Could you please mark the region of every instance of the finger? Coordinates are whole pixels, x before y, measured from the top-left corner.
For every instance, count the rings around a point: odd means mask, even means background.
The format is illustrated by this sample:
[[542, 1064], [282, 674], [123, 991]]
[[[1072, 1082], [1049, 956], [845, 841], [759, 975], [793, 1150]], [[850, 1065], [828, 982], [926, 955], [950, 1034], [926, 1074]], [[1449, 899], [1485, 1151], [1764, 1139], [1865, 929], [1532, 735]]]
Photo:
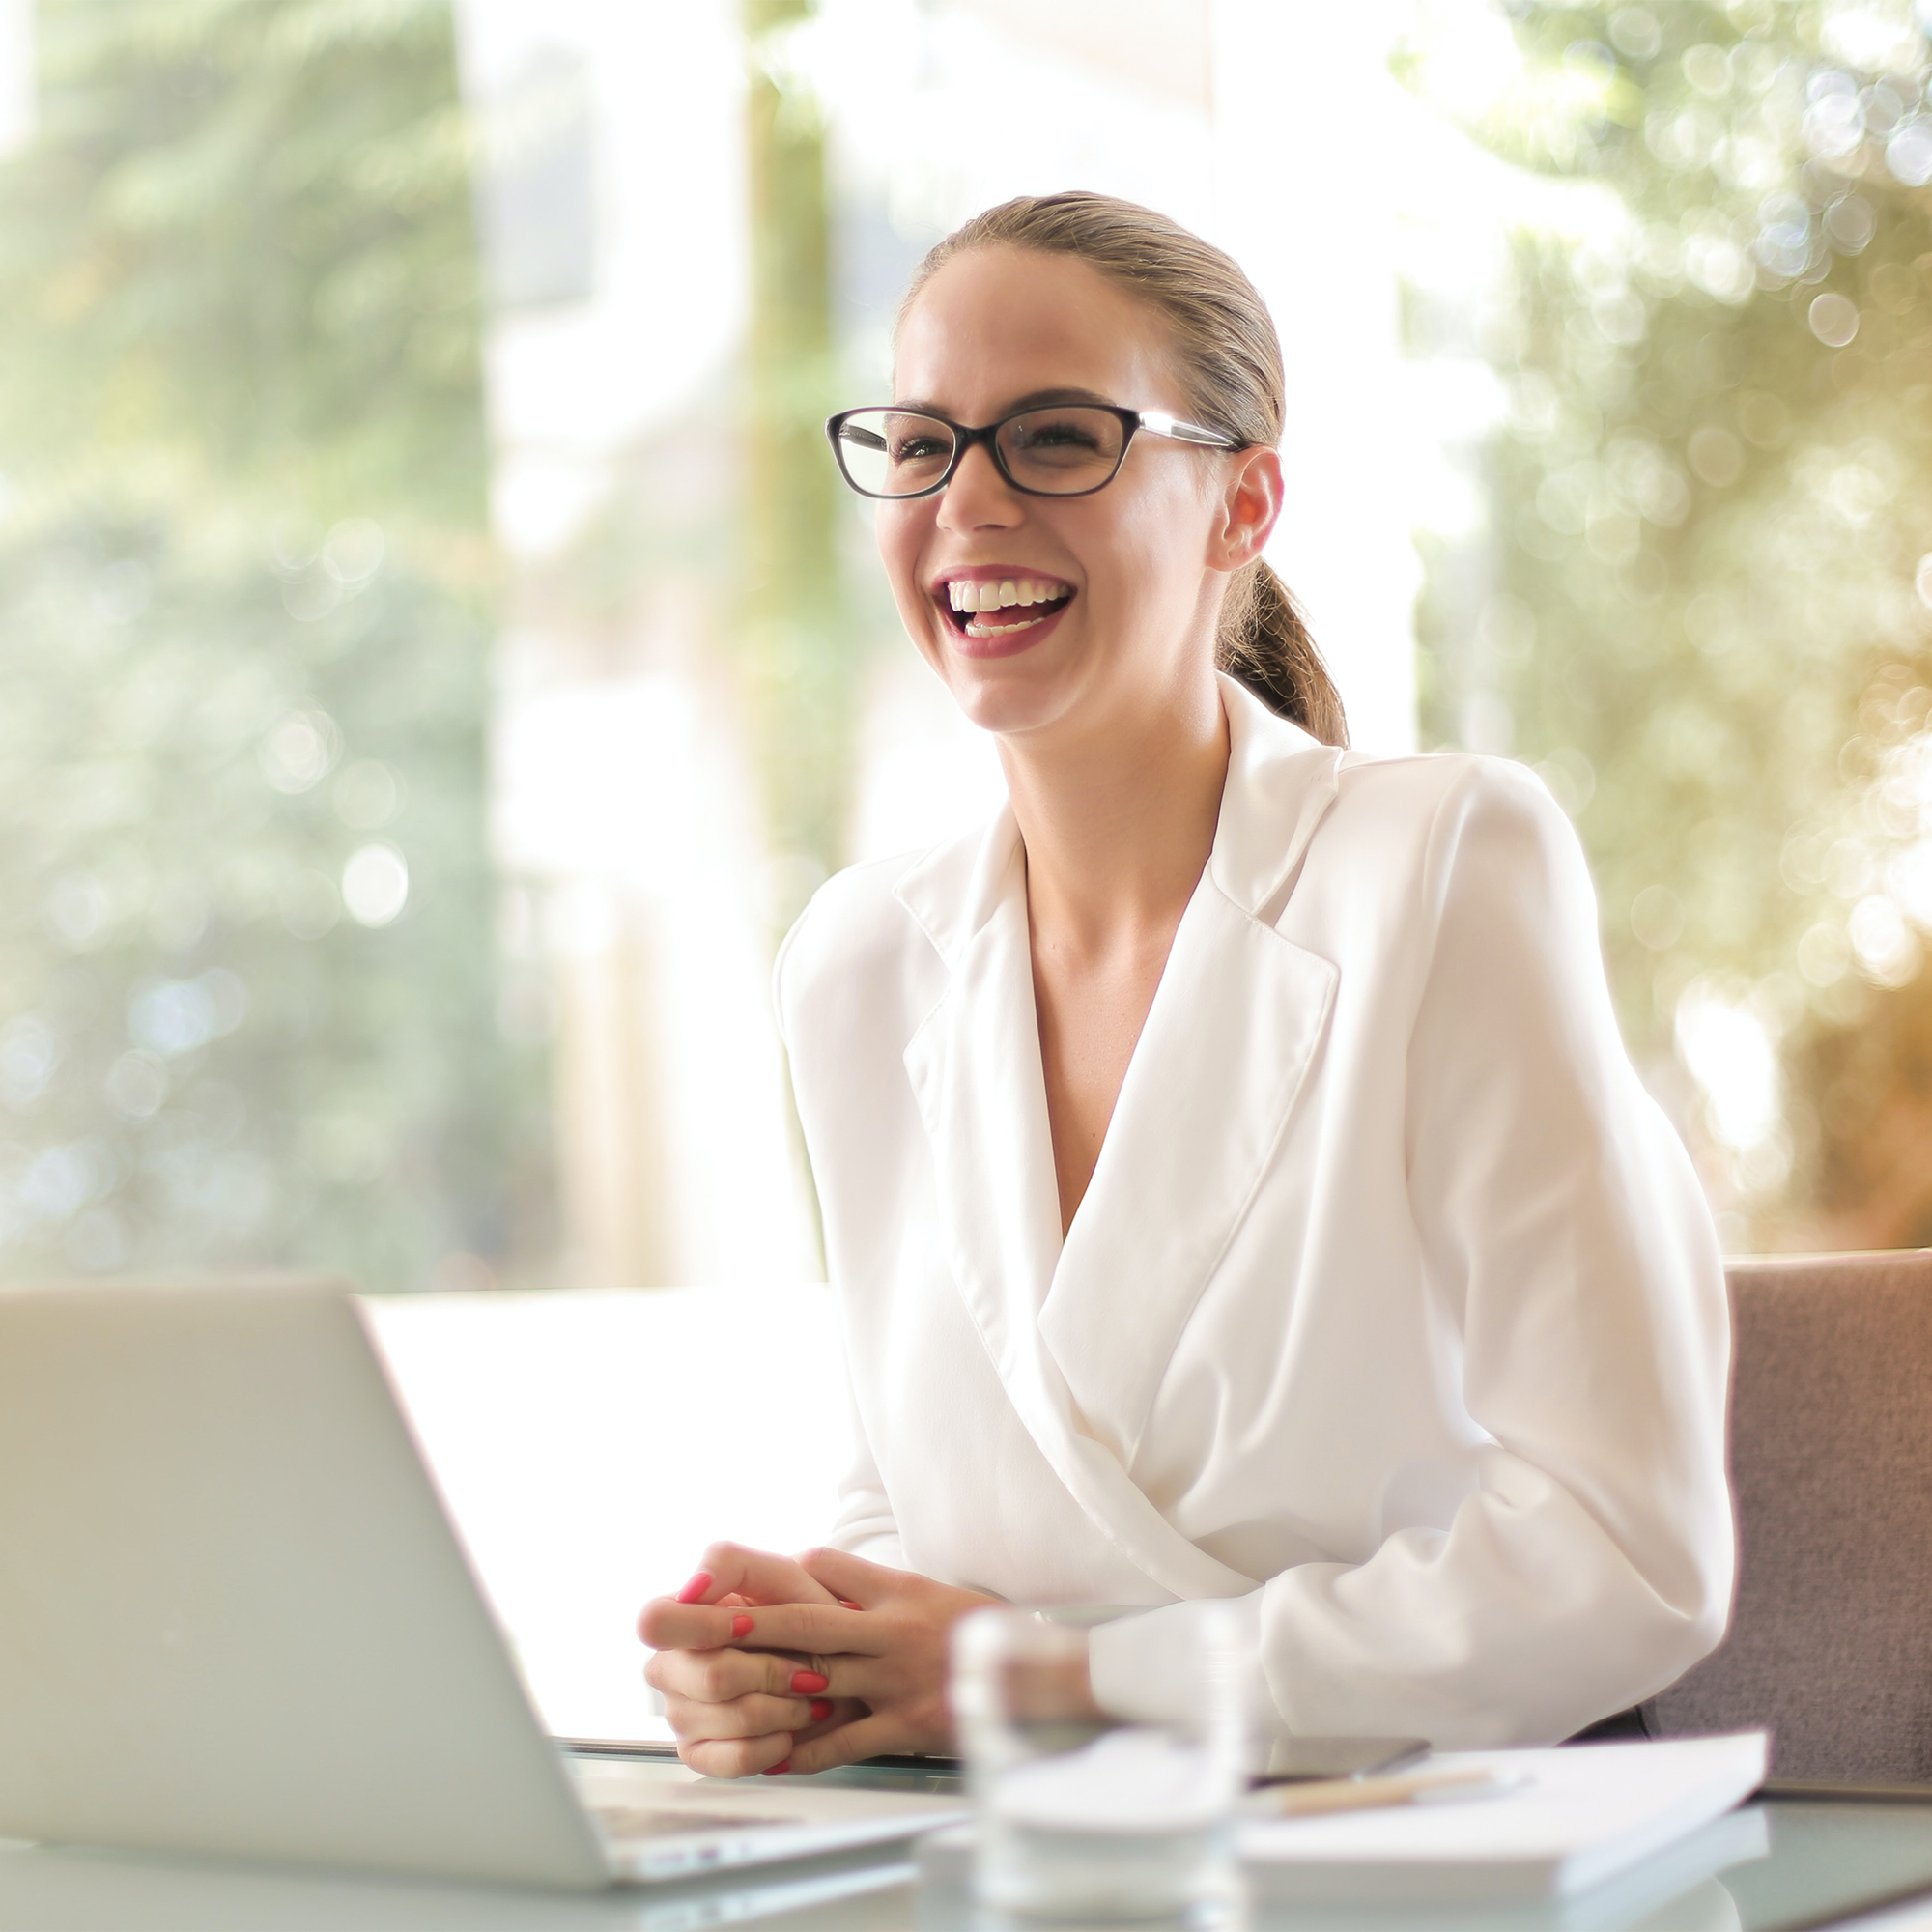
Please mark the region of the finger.
[[885, 1596], [894, 1594], [903, 1574], [838, 1549], [821, 1548], [807, 1551], [797, 1560], [801, 1568], [835, 1598], [859, 1608], [868, 1608]]
[[800, 1774], [815, 1773], [903, 1748], [908, 1740], [902, 1726], [889, 1716], [867, 1716], [809, 1740], [796, 1740], [790, 1754], [790, 1771]]
[[809, 1722], [794, 1733], [794, 1745], [828, 1734], [833, 1730], [852, 1723], [871, 1714], [870, 1707], [860, 1700], [849, 1699], [812, 1699], [809, 1707]]
[[[836, 1602], [834, 1594], [816, 1581], [797, 1559], [728, 1543], [717, 1543], [706, 1548], [697, 1572], [680, 1594], [681, 1601], [715, 1603], [726, 1595], [738, 1595], [757, 1604]], [[701, 1577], [706, 1584], [702, 1590], [694, 1589]]]
[[753, 1651], [726, 1648], [707, 1651], [665, 1650], [653, 1653], [643, 1667], [644, 1681], [667, 1697], [683, 1696], [697, 1702], [721, 1703], [753, 1694], [808, 1698], [843, 1698], [882, 1704], [903, 1690], [903, 1671], [894, 1669], [891, 1660], [843, 1654], [807, 1658], [793, 1651]]
[[747, 1606], [681, 1603], [671, 1598], [658, 1598], [647, 1604], [639, 1617], [638, 1634], [643, 1642], [655, 1649], [710, 1649], [745, 1640], [754, 1629], [754, 1612]]
[[831, 1692], [831, 1679], [792, 1655], [727, 1648], [713, 1650], [659, 1650], [645, 1662], [644, 1681], [667, 1696], [687, 1698], [697, 1702], [720, 1703], [753, 1694], [798, 1698], [821, 1697]]
[[786, 1763], [793, 1750], [793, 1739], [787, 1731], [765, 1737], [734, 1740], [696, 1740], [688, 1744], [680, 1740], [678, 1756], [691, 1768], [706, 1776], [730, 1778], [767, 1772]]
[[[728, 1642], [741, 1647], [786, 1650], [821, 1657], [880, 1654], [892, 1640], [884, 1620], [830, 1601], [822, 1604], [780, 1604], [737, 1612]], [[707, 1610], [706, 1615], [727, 1614]]]
[[762, 1737], [781, 1731], [793, 1734], [831, 1718], [834, 1708], [830, 1701], [754, 1694], [722, 1702], [693, 1699], [667, 1693], [665, 1700], [666, 1716], [679, 1741], [713, 1741]]

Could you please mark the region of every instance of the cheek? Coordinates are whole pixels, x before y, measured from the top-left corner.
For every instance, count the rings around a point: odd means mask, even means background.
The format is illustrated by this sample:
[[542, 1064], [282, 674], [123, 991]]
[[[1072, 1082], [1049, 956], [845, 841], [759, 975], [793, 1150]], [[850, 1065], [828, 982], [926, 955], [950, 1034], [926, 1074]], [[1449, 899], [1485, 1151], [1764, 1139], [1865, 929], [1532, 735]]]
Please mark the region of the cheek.
[[920, 564], [925, 546], [930, 517], [921, 518], [913, 510], [881, 505], [875, 513], [874, 531], [876, 545], [889, 583], [902, 611], [909, 612], [922, 602]]
[[1147, 609], [1163, 611], [1171, 618], [1194, 608], [1202, 592], [1213, 521], [1212, 507], [1190, 475], [1179, 474], [1139, 500], [1121, 529], [1122, 573], [1132, 578]]

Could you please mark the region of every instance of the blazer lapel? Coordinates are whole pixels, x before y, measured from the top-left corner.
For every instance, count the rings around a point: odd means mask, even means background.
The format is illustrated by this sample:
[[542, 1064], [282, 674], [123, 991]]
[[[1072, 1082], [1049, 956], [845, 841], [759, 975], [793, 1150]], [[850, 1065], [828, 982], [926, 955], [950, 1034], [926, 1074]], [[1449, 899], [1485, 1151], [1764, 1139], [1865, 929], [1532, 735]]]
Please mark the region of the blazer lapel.
[[1037, 1344], [1036, 1320], [1061, 1248], [1060, 1217], [1032, 986], [1022, 846], [1010, 813], [1006, 811], [984, 837], [962, 907], [936, 867], [915, 868], [895, 890], [945, 956], [950, 972], [948, 990], [904, 1049], [904, 1063], [930, 1144], [939, 1211], [952, 1274], [1008, 1387], [1024, 1383]]
[[931, 1147], [938, 1215], [951, 1273], [1013, 1407], [1052, 1470], [1096, 1527], [1142, 1573], [1176, 1598], [1237, 1595], [1256, 1582], [1208, 1556], [1168, 1524], [1111, 1452], [1084, 1429], [1059, 1366], [1043, 1344], [1037, 1320], [1061, 1251], [1059, 1207], [1037, 1037], [1020, 842], [1009, 815], [1003, 815], [981, 844], [963, 894], [960, 848], [941, 853], [902, 877], [895, 890], [950, 966], [949, 989], [904, 1050], [904, 1064]]
[[1157, 1387], [1180, 1334], [1278, 1144], [1325, 1028], [1337, 979], [1333, 965], [1279, 937], [1204, 880], [1180, 927], [1116, 1106], [1094, 1175], [1072, 1225], [1038, 1326], [1093, 1432], [1125, 1464], [1131, 1464]]
[[1092, 1182], [1069, 1231], [1038, 1325], [1093, 1435], [1130, 1466], [1172, 1351], [1279, 1144], [1325, 1031], [1338, 978], [1334, 965], [1285, 939], [1271, 923], [1309, 838], [1333, 799], [1340, 755], [1265, 712], [1242, 688], [1223, 680], [1232, 739], [1230, 771], [1213, 854], [1183, 918], [1122, 1090]]

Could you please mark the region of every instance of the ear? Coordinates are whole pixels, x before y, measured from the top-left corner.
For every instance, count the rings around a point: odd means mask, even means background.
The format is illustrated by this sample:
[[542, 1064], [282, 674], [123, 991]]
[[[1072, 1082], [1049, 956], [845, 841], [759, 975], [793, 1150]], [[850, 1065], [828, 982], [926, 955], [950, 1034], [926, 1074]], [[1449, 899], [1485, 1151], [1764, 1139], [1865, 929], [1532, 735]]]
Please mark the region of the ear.
[[1236, 453], [1231, 461], [1207, 560], [1210, 568], [1233, 574], [1260, 556], [1279, 519], [1283, 505], [1283, 479], [1279, 454], [1271, 448], [1256, 448]]

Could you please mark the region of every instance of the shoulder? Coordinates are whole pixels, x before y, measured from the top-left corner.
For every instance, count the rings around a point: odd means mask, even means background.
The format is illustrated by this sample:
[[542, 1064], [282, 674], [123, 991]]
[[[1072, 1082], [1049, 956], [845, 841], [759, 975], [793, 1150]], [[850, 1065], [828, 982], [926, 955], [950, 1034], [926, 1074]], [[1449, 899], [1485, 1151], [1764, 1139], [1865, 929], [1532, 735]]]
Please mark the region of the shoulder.
[[782, 1033], [795, 1043], [801, 1023], [809, 1029], [829, 1018], [886, 1020], [894, 1008], [917, 997], [941, 960], [936, 939], [910, 906], [900, 888], [911, 877], [945, 879], [968, 869], [984, 834], [979, 831], [922, 851], [910, 851], [851, 867], [831, 877], [812, 897], [781, 945], [774, 967], [774, 994]]
[[1487, 926], [1499, 938], [1504, 930], [1542, 924], [1596, 940], [1596, 899], [1579, 839], [1567, 816], [1533, 771], [1511, 760], [1458, 752], [1383, 757], [1350, 754], [1339, 765], [1333, 801], [1307, 852], [1288, 911], [1292, 926], [1317, 947], [1398, 948], [1418, 965], [1433, 955], [1447, 922]]
[[787, 1034], [796, 1011], [852, 975], [893, 963], [918, 933], [904, 907], [894, 895], [893, 885], [918, 855], [907, 853], [854, 866], [833, 876], [815, 893], [780, 945], [774, 968], [774, 993]]
[[1317, 880], [1358, 909], [1373, 901], [1412, 904], [1424, 875], [1451, 866], [1469, 844], [1520, 843], [1580, 854], [1567, 818], [1532, 771], [1508, 759], [1459, 752], [1377, 754], [1319, 745], [1300, 728], [1267, 711], [1235, 681], [1223, 678], [1224, 703], [1232, 733], [1230, 772], [1216, 845], [1216, 876], [1233, 897], [1254, 908], [1269, 903], [1283, 881], [1299, 879], [1297, 894]]
[[1342, 760], [1328, 827], [1341, 844], [1374, 843], [1386, 856], [1405, 851], [1429, 875], [1445, 874], [1482, 852], [1519, 849], [1525, 858], [1581, 853], [1575, 830], [1541, 780], [1525, 766], [1508, 759], [1466, 753], [1435, 753], [1385, 757], [1350, 753]]
[[1515, 760], [1473, 753], [1439, 752], [1386, 755], [1344, 753], [1337, 773], [1337, 805], [1420, 827], [1430, 825], [1446, 814], [1490, 810], [1538, 817], [1548, 811], [1563, 816], [1539, 777]]

